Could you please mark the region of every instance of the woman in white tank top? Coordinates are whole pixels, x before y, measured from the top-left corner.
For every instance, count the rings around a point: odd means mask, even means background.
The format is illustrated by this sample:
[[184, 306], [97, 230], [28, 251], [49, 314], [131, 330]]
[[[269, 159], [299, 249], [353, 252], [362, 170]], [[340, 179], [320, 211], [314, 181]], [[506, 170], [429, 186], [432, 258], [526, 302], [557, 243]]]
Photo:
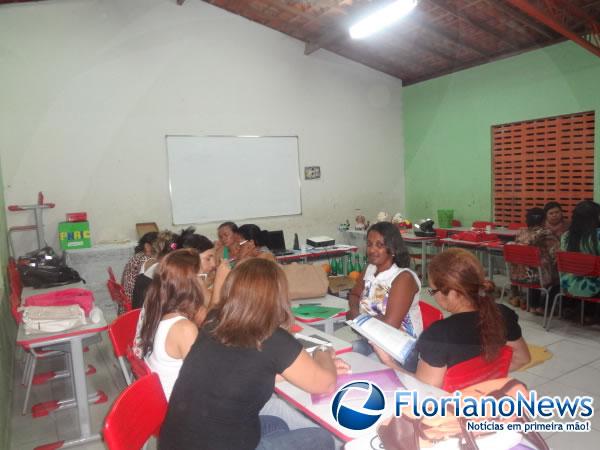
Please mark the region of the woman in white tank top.
[[[410, 268], [410, 259], [408, 251], [396, 226], [388, 222], [380, 222], [370, 227], [367, 234], [367, 255], [369, 264], [365, 270], [362, 279], [358, 281], [349, 296], [349, 303], [350, 309], [347, 316], [350, 320], [360, 314], [369, 314], [397, 328], [401, 327], [410, 335], [417, 338], [423, 330], [422, 319], [419, 306], [419, 297], [421, 286], [419, 278]], [[363, 354], [371, 354], [374, 350], [364, 338], [353, 342], [353, 350]], [[405, 364], [405, 368], [412, 371], [416, 370], [416, 358], [409, 358]]]
[[171, 252], [162, 259], [148, 291], [144, 305], [144, 316], [141, 329], [141, 352], [152, 371], [158, 373], [166, 397], [169, 398], [184, 359], [198, 335], [198, 327], [204, 319], [205, 311], [203, 290], [198, 275], [200, 271], [200, 260], [198, 252], [194, 249], [184, 249]]

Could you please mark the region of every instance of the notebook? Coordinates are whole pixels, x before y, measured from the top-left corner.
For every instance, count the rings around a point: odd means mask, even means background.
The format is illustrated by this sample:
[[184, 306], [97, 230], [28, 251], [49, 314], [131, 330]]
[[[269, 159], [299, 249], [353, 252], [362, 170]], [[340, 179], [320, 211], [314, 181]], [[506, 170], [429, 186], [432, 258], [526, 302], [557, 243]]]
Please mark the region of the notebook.
[[282, 230], [275, 231], [268, 231], [268, 246], [275, 256], [280, 256], [293, 254], [293, 251], [286, 248], [284, 234]]
[[327, 319], [335, 316], [340, 313], [345, 311], [344, 308], [340, 308], [323, 306], [319, 304], [300, 304], [300, 305], [292, 307], [292, 312], [295, 317], [299, 317], [303, 319]]

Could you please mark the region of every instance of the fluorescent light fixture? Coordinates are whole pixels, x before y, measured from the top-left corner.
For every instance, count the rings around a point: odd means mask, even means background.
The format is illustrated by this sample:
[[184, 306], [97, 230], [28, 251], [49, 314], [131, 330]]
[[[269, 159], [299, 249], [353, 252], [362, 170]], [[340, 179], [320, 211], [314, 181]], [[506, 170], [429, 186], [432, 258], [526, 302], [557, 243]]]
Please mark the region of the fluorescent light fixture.
[[350, 36], [354, 39], [361, 39], [369, 36], [374, 33], [379, 31], [395, 22], [413, 10], [417, 4], [417, 0], [396, 0], [396, 1], [366, 17], [354, 25], [349, 30]]

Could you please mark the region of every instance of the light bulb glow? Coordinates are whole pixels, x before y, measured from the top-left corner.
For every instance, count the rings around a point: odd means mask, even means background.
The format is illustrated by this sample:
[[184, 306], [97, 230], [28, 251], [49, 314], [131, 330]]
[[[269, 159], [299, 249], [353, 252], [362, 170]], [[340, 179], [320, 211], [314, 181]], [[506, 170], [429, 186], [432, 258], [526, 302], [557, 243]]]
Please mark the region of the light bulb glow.
[[412, 11], [417, 6], [417, 0], [398, 0], [375, 12], [352, 26], [349, 30], [350, 36], [354, 39], [362, 39], [392, 24]]

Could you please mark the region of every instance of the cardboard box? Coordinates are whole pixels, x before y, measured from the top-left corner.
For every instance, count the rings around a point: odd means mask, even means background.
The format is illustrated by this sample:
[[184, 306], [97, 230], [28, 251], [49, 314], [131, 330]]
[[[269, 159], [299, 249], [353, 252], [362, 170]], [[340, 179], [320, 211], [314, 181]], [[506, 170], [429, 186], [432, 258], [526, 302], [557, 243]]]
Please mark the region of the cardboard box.
[[355, 281], [350, 278], [346, 276], [331, 276], [327, 279], [329, 279], [329, 292], [335, 295], [342, 296], [347, 291], [351, 290], [355, 286]]
[[138, 238], [139, 239], [147, 233], [150, 232], [157, 232], [160, 230], [155, 222], [147, 222], [145, 223], [136, 223], [136, 231]]
[[70, 249], [87, 248], [91, 248], [91, 240], [89, 222], [85, 221], [86, 222], [60, 222], [58, 226], [59, 241], [60, 243], [61, 249], [65, 250]]

